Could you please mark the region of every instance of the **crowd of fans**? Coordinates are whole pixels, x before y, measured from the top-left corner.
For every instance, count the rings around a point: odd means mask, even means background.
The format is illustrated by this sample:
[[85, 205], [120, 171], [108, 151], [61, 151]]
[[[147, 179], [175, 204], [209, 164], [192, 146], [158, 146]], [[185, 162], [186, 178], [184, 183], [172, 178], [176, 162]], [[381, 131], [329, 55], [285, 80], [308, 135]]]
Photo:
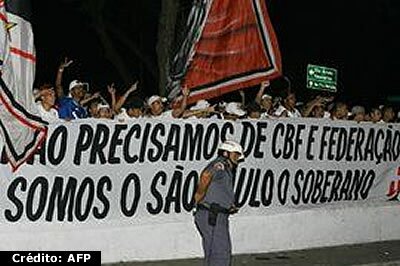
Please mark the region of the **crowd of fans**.
[[357, 122], [392, 123], [400, 121], [400, 111], [396, 116], [396, 111], [392, 106], [382, 105], [368, 109], [361, 105], [351, 106], [344, 102], [338, 101], [332, 96], [318, 95], [304, 104], [298, 104], [295, 92], [289, 89], [281, 91], [279, 96], [270, 94], [268, 89], [270, 85], [268, 81], [261, 84], [255, 99], [250, 102], [246, 103], [243, 91], [241, 92], [242, 100], [238, 102], [228, 102], [220, 101], [213, 104], [203, 99], [191, 106], [186, 105], [190, 91], [186, 88], [182, 88], [182, 96], [178, 104], [167, 103], [167, 99], [157, 95], [153, 95], [144, 101], [132, 95], [137, 91], [137, 83], [132, 85], [122, 96], [117, 97], [114, 85], [109, 85], [107, 89], [112, 103], [107, 102], [103, 96], [98, 92], [92, 94], [88, 93], [88, 84], [75, 80], [69, 83], [68, 95], [65, 95], [62, 85], [62, 78], [64, 70], [73, 62], [66, 60], [59, 65], [55, 86], [48, 84], [41, 85], [35, 92], [35, 96], [38, 115], [49, 122], [87, 118], [115, 119], [121, 122], [142, 117], [173, 118], [188, 118], [192, 117], [203, 118], [229, 119], [233, 120], [242, 119], [273, 119], [281, 117], [295, 118], [300, 117], [307, 117], [336, 120], [352, 120]]

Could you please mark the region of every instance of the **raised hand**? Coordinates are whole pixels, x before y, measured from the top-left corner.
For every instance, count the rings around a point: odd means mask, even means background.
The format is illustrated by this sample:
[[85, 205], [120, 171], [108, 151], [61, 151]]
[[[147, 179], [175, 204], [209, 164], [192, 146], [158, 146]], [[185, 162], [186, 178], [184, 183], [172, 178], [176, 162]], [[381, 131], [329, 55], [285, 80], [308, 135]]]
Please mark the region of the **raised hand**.
[[115, 86], [114, 88], [114, 83], [110, 84], [112, 85], [107, 85], [107, 89], [108, 91], [111, 95], [115, 95], [116, 91]]
[[93, 93], [92, 97], [95, 98], [97, 98], [101, 96], [100, 92], [96, 92], [94, 93]]
[[261, 84], [261, 87], [265, 88], [269, 86], [270, 86], [270, 81], [269, 80], [265, 80], [267, 81], [263, 81]]
[[216, 104], [213, 105], [206, 108], [208, 109], [206, 109], [207, 113], [215, 113], [216, 111]]
[[137, 90], [138, 81], [137, 81], [132, 85], [131, 86], [128, 90], [129, 93], [131, 93]]
[[188, 88], [188, 86], [187, 88], [186, 86], [182, 88], [182, 92], [183, 96], [187, 97], [188, 95], [189, 97], [190, 91]]
[[73, 63], [73, 60], [68, 60], [67, 56], [62, 63], [61, 61], [60, 67], [59, 65], [59, 70], [62, 71], [67, 67]]

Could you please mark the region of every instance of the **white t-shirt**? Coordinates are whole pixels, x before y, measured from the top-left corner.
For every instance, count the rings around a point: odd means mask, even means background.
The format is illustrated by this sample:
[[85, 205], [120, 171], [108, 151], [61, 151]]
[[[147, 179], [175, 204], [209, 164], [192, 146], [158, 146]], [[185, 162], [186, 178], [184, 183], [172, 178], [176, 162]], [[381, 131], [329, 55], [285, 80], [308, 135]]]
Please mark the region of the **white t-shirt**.
[[164, 119], [174, 119], [173, 115], [172, 114], [172, 110], [168, 110], [166, 111], [165, 111], [159, 115], [157, 116], [152, 116], [153, 118]]
[[60, 121], [57, 110], [55, 108], [51, 108], [49, 111], [45, 110], [41, 103], [39, 101], [36, 105], [38, 113], [39, 116], [44, 120], [48, 122], [55, 122]]
[[280, 116], [281, 116], [284, 111], [287, 111], [287, 117], [292, 118], [299, 118], [303, 116], [301, 114], [295, 107], [293, 111], [290, 111], [283, 106], [281, 104], [277, 109], [276, 111], [275, 109], [274, 115], [279, 117]]
[[266, 112], [263, 112], [262, 114], [261, 112], [260, 119], [274, 119], [278, 117], [271, 115], [270, 115]]
[[127, 113], [126, 109], [125, 108], [121, 108], [121, 112], [113, 118], [115, 119], [113, 120], [116, 120], [120, 122], [128, 121], [130, 120], [134, 120], [138, 118], [134, 117], [130, 117]]

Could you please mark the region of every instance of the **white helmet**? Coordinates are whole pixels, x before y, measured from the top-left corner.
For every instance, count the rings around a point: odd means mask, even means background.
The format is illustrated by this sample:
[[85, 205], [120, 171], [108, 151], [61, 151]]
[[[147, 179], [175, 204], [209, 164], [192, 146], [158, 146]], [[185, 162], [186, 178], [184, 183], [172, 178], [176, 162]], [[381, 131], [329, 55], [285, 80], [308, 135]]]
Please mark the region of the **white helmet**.
[[244, 155], [242, 146], [238, 143], [234, 141], [230, 140], [226, 140], [226, 141], [221, 144], [220, 143], [219, 150], [222, 150], [230, 152], [236, 152], [240, 154], [239, 160], [243, 160], [244, 159]]

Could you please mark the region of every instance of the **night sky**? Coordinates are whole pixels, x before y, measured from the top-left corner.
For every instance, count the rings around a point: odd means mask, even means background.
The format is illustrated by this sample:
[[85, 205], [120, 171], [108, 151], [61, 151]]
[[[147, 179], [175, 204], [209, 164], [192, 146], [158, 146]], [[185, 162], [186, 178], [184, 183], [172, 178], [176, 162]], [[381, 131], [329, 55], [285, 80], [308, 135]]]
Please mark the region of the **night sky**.
[[[400, 23], [400, 1], [396, 0], [309, 1], [271, 0], [267, 2], [271, 19], [277, 35], [282, 56], [284, 74], [290, 78], [292, 85], [300, 95], [304, 95], [309, 91], [305, 88], [306, 80], [306, 66], [310, 63], [336, 68], [339, 72], [339, 98], [356, 103], [378, 104], [390, 95], [399, 95], [400, 43], [397, 39]], [[74, 60], [74, 64], [64, 73], [65, 87], [70, 80], [77, 78], [90, 82], [92, 91], [105, 89], [106, 84], [113, 82], [123, 90], [130, 84], [124, 84], [117, 71], [104, 56], [104, 50], [92, 25], [96, 25], [82, 6], [87, 0], [33, 0], [33, 25], [37, 54], [37, 74], [36, 83], [54, 82], [57, 66], [66, 55]], [[154, 75], [157, 71], [156, 47], [158, 22], [161, 2], [156, 0], [105, 0], [106, 8], [102, 13], [106, 22], [125, 34], [128, 42], [133, 42], [139, 53], [147, 58], [153, 67], [153, 74], [137, 55], [126, 49], [126, 44], [116, 41], [112, 45], [122, 56], [127, 63], [132, 74], [132, 82], [139, 79], [143, 97], [157, 92], [158, 82]], [[181, 1], [185, 3], [180, 10], [182, 17], [188, 12], [189, 0]]]

